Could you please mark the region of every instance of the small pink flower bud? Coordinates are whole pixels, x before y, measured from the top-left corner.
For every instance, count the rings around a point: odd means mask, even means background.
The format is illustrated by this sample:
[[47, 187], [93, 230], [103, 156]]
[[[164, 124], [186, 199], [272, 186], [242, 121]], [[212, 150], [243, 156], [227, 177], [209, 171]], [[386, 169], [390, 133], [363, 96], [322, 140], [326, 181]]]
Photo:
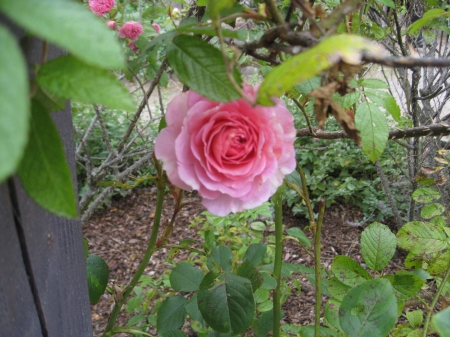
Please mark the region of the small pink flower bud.
[[116, 22], [114, 21], [108, 21], [107, 24], [108, 27], [114, 30], [116, 27]]
[[160, 32], [161, 27], [157, 24], [156, 23], [152, 23], [152, 25], [154, 28], [157, 34], [161, 33]]

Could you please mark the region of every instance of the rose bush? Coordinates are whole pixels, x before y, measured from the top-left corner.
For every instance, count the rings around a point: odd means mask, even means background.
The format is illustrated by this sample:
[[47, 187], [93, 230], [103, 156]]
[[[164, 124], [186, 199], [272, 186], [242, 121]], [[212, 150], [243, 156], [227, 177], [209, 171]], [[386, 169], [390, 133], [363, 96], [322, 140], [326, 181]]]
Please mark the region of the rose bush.
[[142, 26], [141, 23], [133, 21], [127, 21], [123, 26], [118, 28], [118, 32], [120, 37], [123, 38], [127, 38], [131, 40], [133, 42], [137, 40], [138, 36], [142, 34], [144, 31]]
[[90, 8], [96, 15], [101, 16], [107, 13], [113, 8], [115, 4], [115, 0], [89, 0], [89, 6]]
[[[293, 146], [296, 134], [292, 116], [282, 100], [276, 100], [276, 105], [271, 107], [251, 106], [246, 100], [242, 99], [227, 103], [214, 102], [192, 91], [187, 91], [174, 98], [169, 105], [165, 116], [167, 125], [160, 133], [155, 142], [155, 155], [161, 161], [171, 183], [185, 190], [197, 189], [203, 200], [203, 205], [212, 213], [220, 216], [256, 207], [267, 201], [282, 183], [284, 176], [295, 169], [295, 154]], [[244, 92], [250, 97], [255, 97], [256, 88], [245, 83]]]

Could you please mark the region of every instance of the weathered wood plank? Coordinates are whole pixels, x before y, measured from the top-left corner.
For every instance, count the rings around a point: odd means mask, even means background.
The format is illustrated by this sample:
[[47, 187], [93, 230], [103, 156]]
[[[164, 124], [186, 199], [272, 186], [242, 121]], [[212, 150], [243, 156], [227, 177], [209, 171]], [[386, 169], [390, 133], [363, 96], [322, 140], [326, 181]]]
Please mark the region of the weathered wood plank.
[[29, 282], [22, 257], [20, 243], [17, 234], [7, 186], [6, 183], [0, 185], [0, 293], [0, 336], [17, 337], [29, 336], [38, 337], [42, 336], [41, 329]]

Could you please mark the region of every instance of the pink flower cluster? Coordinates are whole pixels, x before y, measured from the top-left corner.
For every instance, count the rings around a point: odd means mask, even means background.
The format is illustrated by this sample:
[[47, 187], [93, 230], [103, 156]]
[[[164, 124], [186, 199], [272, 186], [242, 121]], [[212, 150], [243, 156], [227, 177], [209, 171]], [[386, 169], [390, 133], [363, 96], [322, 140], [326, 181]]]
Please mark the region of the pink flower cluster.
[[139, 35], [140, 35], [144, 32], [143, 29], [142, 25], [138, 22], [132, 21], [127, 21], [123, 26], [118, 28], [119, 36], [122, 38], [127, 38], [131, 40], [133, 42], [137, 40]]
[[[285, 175], [291, 173], [296, 167], [294, 145], [296, 134], [292, 116], [282, 100], [277, 100], [274, 107], [251, 106], [246, 100], [242, 99], [227, 103], [214, 102], [192, 91], [187, 91], [174, 98], [169, 105], [165, 118], [167, 125], [158, 135], [155, 145], [155, 155], [161, 161], [170, 181], [175, 185], [186, 190], [196, 189], [203, 198], [202, 204], [212, 213], [220, 216], [256, 207], [267, 201], [282, 183]], [[244, 91], [248, 96], [254, 98], [258, 88], [245, 84]]]
[[115, 4], [115, 0], [89, 0], [89, 6], [92, 11], [98, 16], [101, 16], [107, 13], [113, 8]]

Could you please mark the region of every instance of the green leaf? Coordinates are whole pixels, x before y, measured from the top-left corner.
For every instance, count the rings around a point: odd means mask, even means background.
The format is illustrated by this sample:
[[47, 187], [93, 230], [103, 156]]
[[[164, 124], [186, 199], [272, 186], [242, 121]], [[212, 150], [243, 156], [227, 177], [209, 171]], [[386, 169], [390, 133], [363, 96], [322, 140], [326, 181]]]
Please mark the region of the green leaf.
[[438, 332], [440, 336], [441, 337], [450, 337], [450, 307], [447, 307], [446, 309], [434, 315], [432, 319], [432, 322], [434, 326]]
[[202, 272], [197, 268], [189, 263], [185, 262], [181, 262], [173, 269], [170, 275], [170, 282], [173, 289], [177, 291], [184, 292], [190, 292], [197, 291], [204, 276]]
[[363, 283], [350, 290], [343, 300], [339, 310], [340, 323], [343, 330], [351, 337], [363, 336], [366, 337], [375, 337], [386, 336], [395, 324], [397, 316], [397, 304], [393, 289], [389, 281], [382, 279], [374, 279]]
[[379, 79], [362, 79], [359, 83], [360, 86], [365, 88], [378, 89], [388, 89], [390, 88], [388, 84], [384, 81]]
[[254, 316], [255, 306], [251, 284], [248, 279], [230, 273], [226, 273], [223, 282], [216, 285], [211, 289], [201, 289], [198, 293], [198, 305], [204, 319], [213, 329], [219, 332], [236, 334], [244, 332], [251, 324]]
[[28, 79], [25, 61], [18, 45], [15, 39], [6, 28], [0, 25], [0, 38], [2, 51], [0, 53], [0, 144], [0, 183], [14, 172], [22, 157], [28, 137], [28, 122], [30, 115], [30, 103], [29, 96]]
[[237, 269], [236, 274], [242, 277], [244, 277], [250, 280], [252, 286], [253, 292], [257, 290], [263, 284], [264, 280], [262, 276], [258, 271], [254, 265], [248, 260], [245, 260]]
[[182, 35], [174, 38], [172, 42], [167, 48], [167, 56], [171, 66], [181, 81], [199, 94], [214, 101], [225, 102], [236, 100], [240, 98], [239, 94], [228, 79], [222, 54], [218, 49], [204, 41], [194, 36]]
[[255, 332], [258, 337], [265, 337], [267, 336], [269, 332], [273, 330], [273, 309], [270, 310], [265, 312], [261, 314], [261, 315], [253, 324], [253, 328]]
[[263, 278], [263, 283], [260, 288], [260, 289], [267, 290], [271, 290], [276, 288], [277, 284], [277, 283], [276, 279], [271, 276], [270, 274], [266, 273], [261, 273], [261, 274]]
[[194, 320], [199, 322], [204, 327], [206, 323], [202, 316], [200, 311], [198, 307], [197, 294], [195, 294], [195, 295], [191, 297], [185, 305], [185, 309], [190, 318]]
[[431, 188], [422, 188], [415, 190], [412, 195], [413, 199], [418, 202], [420, 203], [427, 204], [432, 202], [435, 200], [439, 200], [441, 197], [440, 192], [436, 190]]
[[361, 249], [364, 260], [369, 268], [377, 271], [383, 269], [389, 262], [395, 253], [396, 245], [396, 237], [387, 226], [380, 223], [374, 222], [367, 227], [361, 234]]
[[369, 273], [356, 262], [352, 259], [348, 257], [340, 255], [336, 257], [332, 263], [331, 268], [336, 278], [346, 285], [352, 287], [362, 283], [372, 278]]
[[400, 122], [401, 113], [400, 108], [397, 103], [394, 97], [387, 92], [382, 90], [375, 90], [367, 89], [363, 92], [369, 99], [380, 107], [381, 107], [387, 110], [396, 122]]
[[129, 299], [126, 306], [126, 312], [128, 313], [132, 313], [135, 309], [140, 307], [144, 299], [144, 297], [142, 296], [136, 296]]
[[396, 9], [395, 4], [393, 0], [378, 0], [376, 1], [391, 8]]
[[429, 273], [433, 275], [441, 276], [442, 277], [447, 269], [448, 269], [450, 262], [450, 250], [446, 250], [443, 254], [439, 254], [436, 259], [431, 262], [429, 267], [428, 268]]
[[106, 288], [109, 276], [109, 270], [108, 266], [104, 260], [100, 257], [94, 254], [89, 254], [89, 255], [86, 261], [87, 279], [88, 285], [89, 299], [92, 304], [96, 304], [100, 299], [104, 292]]
[[335, 299], [329, 299], [325, 306], [325, 317], [327, 322], [329, 326], [334, 327], [337, 331], [342, 331], [339, 320], [339, 308], [341, 304], [341, 302]]
[[[313, 326], [304, 326], [300, 327], [299, 332], [301, 337], [315, 337], [315, 327]], [[320, 337], [337, 337], [341, 336], [340, 334], [328, 328], [322, 327], [320, 327]]]
[[232, 0], [213, 0], [215, 1], [210, 1], [209, 0], [207, 9], [211, 18], [213, 18], [223, 10], [233, 8], [234, 2], [236, 1]]
[[422, 210], [421, 211], [421, 217], [425, 219], [430, 219], [440, 215], [444, 213], [445, 212], [445, 208], [442, 204], [438, 203], [434, 203], [429, 205], [424, 206]]
[[423, 314], [422, 310], [414, 310], [412, 311], [408, 311], [405, 313], [408, 321], [412, 327], [416, 329], [420, 327], [422, 323], [423, 319]]
[[327, 288], [330, 295], [337, 299], [337, 300], [341, 301], [351, 288], [351, 286], [346, 285], [337, 278], [336, 277], [332, 277], [328, 282]]
[[280, 96], [289, 91], [296, 85], [314, 77], [322, 71], [327, 69], [341, 61], [351, 64], [359, 64], [363, 51], [371, 51], [377, 54], [381, 49], [373, 43], [359, 36], [346, 34], [342, 34], [327, 38], [308, 50], [294, 56], [277, 67], [267, 75], [265, 79], [261, 85], [257, 95], [257, 103], [268, 106], [273, 105], [271, 98]]
[[363, 102], [357, 108], [355, 118], [355, 123], [356, 127], [360, 132], [363, 152], [367, 155], [372, 162], [375, 162], [378, 157], [380, 157], [386, 146], [388, 140], [389, 132], [388, 124], [384, 115], [378, 107], [372, 103], [368, 102]]
[[37, 102], [33, 99], [32, 104], [32, 117], [30, 123], [30, 133], [28, 143], [23, 158], [19, 165], [17, 172], [23, 186], [29, 195], [41, 206], [45, 209], [58, 215], [70, 218], [77, 218], [77, 202], [72, 181], [71, 173], [65, 155], [63, 145], [57, 130], [48, 112]]
[[398, 247], [408, 250], [415, 255], [426, 255], [436, 253], [448, 248], [449, 243], [445, 234], [440, 227], [427, 223], [416, 221], [405, 224], [397, 233]]
[[103, 22], [81, 4], [68, 0], [0, 0], [0, 10], [19, 24], [35, 34], [66, 49], [79, 58], [90, 64], [105, 68], [123, 68], [126, 63], [115, 33]]
[[408, 273], [402, 274], [403, 273], [398, 273], [394, 275], [386, 275], [386, 277], [390, 282], [394, 289], [394, 291], [398, 299], [403, 302], [416, 296], [420, 291], [421, 287], [426, 283], [418, 277], [414, 275]]
[[426, 11], [422, 18], [416, 21], [409, 26], [408, 29], [409, 34], [413, 34], [418, 30], [424, 26], [428, 24], [428, 22], [435, 18], [443, 16], [447, 16], [450, 14], [444, 10], [439, 8], [440, 9], [433, 9]]
[[267, 250], [267, 246], [263, 243], [252, 243], [248, 248], [246, 252], [243, 257], [243, 260], [247, 260], [251, 262], [254, 266], [261, 264], [265, 255]]
[[71, 56], [62, 56], [44, 64], [39, 71], [37, 78], [37, 82], [47, 90], [59, 96], [80, 101], [86, 103], [96, 103], [105, 105], [111, 108], [129, 110], [133, 110], [136, 106], [128, 91], [123, 84], [112, 75], [108, 70], [89, 65]]
[[219, 265], [224, 271], [230, 271], [231, 269], [231, 262], [233, 257], [232, 252], [230, 248], [226, 246], [216, 246], [211, 252], [210, 256], [209, 256], [207, 261], [207, 265], [210, 270], [212, 270], [215, 264]]
[[311, 241], [306, 236], [304, 232], [299, 228], [297, 227], [292, 228], [286, 229], [286, 233], [291, 236], [299, 240], [303, 245], [307, 247], [311, 247]]
[[142, 314], [140, 315], [133, 316], [128, 320], [127, 325], [128, 326], [132, 326], [137, 324], [143, 321], [146, 317], [146, 315]]
[[177, 329], [182, 327], [186, 316], [185, 304], [188, 300], [181, 296], [172, 296], [165, 299], [158, 311], [157, 320], [157, 329], [158, 333], [168, 330]]
[[251, 229], [255, 231], [261, 231], [261, 232], [266, 230], [267, 229], [267, 225], [263, 222], [259, 221], [255, 221], [250, 224]]

